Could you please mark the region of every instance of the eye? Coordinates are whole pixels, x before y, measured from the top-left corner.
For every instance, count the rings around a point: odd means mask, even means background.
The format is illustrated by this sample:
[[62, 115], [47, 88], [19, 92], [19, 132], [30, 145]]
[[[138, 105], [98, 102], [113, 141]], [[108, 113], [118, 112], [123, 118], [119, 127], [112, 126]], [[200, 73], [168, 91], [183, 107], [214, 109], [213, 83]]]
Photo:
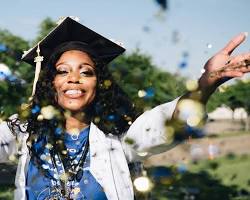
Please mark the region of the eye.
[[87, 69], [80, 71], [81, 76], [83, 76], [90, 77], [95, 76], [95, 71], [90, 69]]
[[61, 75], [65, 75], [69, 72], [66, 70], [59, 70], [61, 69], [57, 70], [57, 74]]

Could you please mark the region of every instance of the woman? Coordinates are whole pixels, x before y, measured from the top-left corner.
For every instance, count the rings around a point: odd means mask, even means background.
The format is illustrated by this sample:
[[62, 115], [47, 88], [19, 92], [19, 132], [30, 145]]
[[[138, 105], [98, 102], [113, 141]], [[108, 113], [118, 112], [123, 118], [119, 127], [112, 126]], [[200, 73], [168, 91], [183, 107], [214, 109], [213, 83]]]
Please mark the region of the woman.
[[26, 62], [34, 64], [34, 57], [36, 64], [36, 73], [34, 83], [32, 100], [30, 106], [23, 109], [19, 116], [14, 115], [9, 119], [8, 123], [4, 122], [0, 124], [0, 133], [1, 148], [0, 161], [7, 161], [10, 155], [18, 153], [19, 160], [16, 178], [16, 184], [15, 199], [22, 199], [115, 199], [134, 200], [133, 188], [128, 167], [128, 163], [144, 159], [153, 154], [163, 152], [175, 145], [176, 141], [173, 135], [169, 134], [169, 130], [165, 128], [165, 121], [177, 119], [181, 111], [178, 106], [182, 100], [187, 98], [198, 100], [204, 104], [217, 87], [231, 77], [238, 77], [249, 71], [248, 67], [250, 54], [244, 54], [230, 58], [232, 52], [245, 38], [247, 34], [241, 34], [236, 37], [222, 50], [207, 62], [205, 66], [205, 71], [199, 80], [199, 87], [197, 91], [191, 92], [171, 102], [160, 105], [151, 110], [144, 113], [136, 119], [134, 108], [126, 96], [114, 82], [105, 65], [125, 50], [121, 47], [81, 25], [70, 18], [66, 18], [43, 40], [34, 48], [27, 52], [23, 58]]

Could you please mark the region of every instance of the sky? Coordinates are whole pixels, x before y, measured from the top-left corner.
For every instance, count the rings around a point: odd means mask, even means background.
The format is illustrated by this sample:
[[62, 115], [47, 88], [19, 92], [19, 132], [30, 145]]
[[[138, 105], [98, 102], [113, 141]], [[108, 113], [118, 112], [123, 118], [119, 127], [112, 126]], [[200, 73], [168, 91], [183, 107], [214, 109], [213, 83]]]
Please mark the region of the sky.
[[[58, 20], [61, 16], [75, 16], [79, 17], [82, 24], [105, 36], [119, 41], [123, 43], [127, 50], [128, 54], [138, 49], [142, 52], [152, 57], [153, 63], [158, 67], [173, 73], [178, 73], [193, 79], [200, 77], [202, 67], [209, 58], [219, 50], [235, 35], [241, 32], [250, 32], [250, 0], [168, 0], [169, 5], [167, 11], [162, 11], [154, 0], [83, 0], [0, 0], [1, 4], [0, 21], [0, 28], [8, 30], [28, 40], [34, 39], [38, 31], [38, 25], [45, 17], [50, 17], [54, 20]], [[250, 38], [235, 51], [235, 53], [250, 51]]]

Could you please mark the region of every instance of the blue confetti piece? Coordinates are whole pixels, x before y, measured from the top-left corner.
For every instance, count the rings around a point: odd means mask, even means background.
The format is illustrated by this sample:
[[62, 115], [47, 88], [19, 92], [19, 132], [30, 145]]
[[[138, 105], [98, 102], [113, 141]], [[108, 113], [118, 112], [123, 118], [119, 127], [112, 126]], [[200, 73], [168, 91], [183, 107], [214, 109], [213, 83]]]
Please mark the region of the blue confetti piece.
[[148, 99], [154, 97], [155, 93], [153, 88], [149, 88], [145, 90], [146, 94], [144, 97], [146, 99]]
[[7, 75], [3, 72], [0, 71], [0, 80], [4, 80], [7, 79]]
[[186, 172], [187, 170], [187, 169], [186, 165], [182, 164], [181, 164], [177, 167], [177, 171], [182, 174]]
[[183, 69], [187, 67], [187, 62], [184, 61], [179, 64], [179, 68]]
[[8, 50], [9, 49], [5, 46], [7, 45], [1, 44], [0, 44], [0, 52], [4, 52]]
[[38, 113], [40, 110], [40, 108], [37, 104], [36, 106], [32, 108], [31, 113], [32, 111], [32, 114]]
[[110, 115], [107, 117], [109, 121], [114, 121], [115, 120], [115, 116], [114, 115]]
[[55, 130], [55, 134], [58, 136], [60, 136], [61, 135], [63, 131], [62, 132], [62, 128], [57, 127]]

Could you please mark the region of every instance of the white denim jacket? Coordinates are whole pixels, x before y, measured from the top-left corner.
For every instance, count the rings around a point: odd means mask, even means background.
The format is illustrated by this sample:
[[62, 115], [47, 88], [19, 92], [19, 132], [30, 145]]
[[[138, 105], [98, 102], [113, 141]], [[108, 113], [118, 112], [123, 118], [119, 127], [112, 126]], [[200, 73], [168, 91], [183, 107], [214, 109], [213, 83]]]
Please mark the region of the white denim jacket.
[[[167, 150], [175, 145], [172, 139], [168, 134], [165, 125], [166, 120], [172, 117], [178, 99], [175, 99], [174, 101], [160, 105], [151, 110], [144, 113], [136, 119], [123, 138], [119, 138], [110, 134], [105, 134], [95, 125], [91, 122], [89, 135], [90, 149], [90, 171], [103, 188], [106, 195], [109, 200], [133, 200], [134, 196], [133, 187], [128, 166], [128, 163], [135, 161], [142, 160], [153, 154], [160, 153]], [[29, 134], [18, 134], [17, 138], [12, 134], [6, 122], [2, 122], [0, 125], [0, 162], [7, 162], [10, 155], [19, 154], [19, 158], [15, 181], [16, 188], [15, 193], [15, 200], [25, 200], [25, 186], [27, 169], [30, 158], [26, 142]]]

